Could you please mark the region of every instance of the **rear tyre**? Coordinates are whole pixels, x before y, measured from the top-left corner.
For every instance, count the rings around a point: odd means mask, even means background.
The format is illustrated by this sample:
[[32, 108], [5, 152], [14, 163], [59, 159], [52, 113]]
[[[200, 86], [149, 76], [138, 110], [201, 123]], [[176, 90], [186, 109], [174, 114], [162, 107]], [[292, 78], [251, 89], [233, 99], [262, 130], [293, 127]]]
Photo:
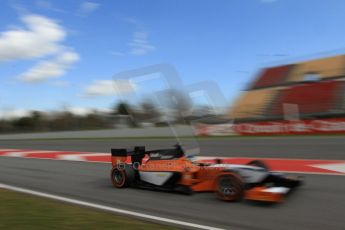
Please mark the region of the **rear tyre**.
[[218, 198], [225, 201], [233, 202], [242, 199], [244, 192], [244, 186], [242, 180], [237, 176], [233, 174], [226, 174], [219, 176], [216, 181], [216, 186], [215, 191]]
[[134, 170], [131, 166], [126, 164], [125, 167], [114, 167], [111, 171], [111, 180], [114, 187], [118, 188], [122, 188], [129, 187], [133, 182], [135, 178], [135, 174]]
[[258, 167], [265, 169], [265, 171], [269, 171], [270, 170], [268, 166], [263, 161], [257, 160], [252, 160], [254, 161], [250, 161], [247, 165]]

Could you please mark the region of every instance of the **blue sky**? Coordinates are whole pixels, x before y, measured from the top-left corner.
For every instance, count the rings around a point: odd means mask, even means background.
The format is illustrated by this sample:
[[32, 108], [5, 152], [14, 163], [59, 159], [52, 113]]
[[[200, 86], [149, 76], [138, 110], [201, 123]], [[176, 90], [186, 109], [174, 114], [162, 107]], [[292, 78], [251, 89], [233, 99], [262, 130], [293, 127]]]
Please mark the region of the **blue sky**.
[[[345, 22], [345, 1], [341, 0], [177, 0], [170, 1], [160, 0], [87, 1], [18, 0], [2, 0], [1, 4], [0, 25], [0, 81], [2, 85], [0, 89], [0, 108], [18, 110], [52, 110], [64, 107], [109, 109], [118, 99], [111, 87], [112, 76], [119, 72], [161, 63], [168, 63], [176, 68], [185, 85], [189, 85], [200, 81], [211, 80], [218, 83], [229, 104], [233, 101], [252, 79], [261, 67], [338, 53], [344, 53], [345, 43], [343, 26]], [[159, 87], [160, 83], [153, 83], [150, 88], [137, 88], [124, 84], [120, 86], [125, 89], [149, 91]]]

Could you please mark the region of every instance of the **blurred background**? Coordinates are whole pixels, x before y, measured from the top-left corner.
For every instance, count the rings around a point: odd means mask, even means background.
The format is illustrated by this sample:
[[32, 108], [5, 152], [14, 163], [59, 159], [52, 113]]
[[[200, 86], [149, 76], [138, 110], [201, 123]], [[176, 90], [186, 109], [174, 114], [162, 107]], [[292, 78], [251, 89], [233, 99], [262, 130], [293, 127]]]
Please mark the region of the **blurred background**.
[[[221, 1], [215, 5], [212, 1], [167, 2], [115, 1], [59, 1], [37, 0], [30, 1], [5, 0], [1, 2], [4, 13], [0, 15], [0, 79], [2, 86], [0, 92], [0, 133], [9, 133], [109, 129], [140, 127], [159, 127], [171, 124], [193, 124], [198, 135], [218, 135], [246, 134], [245, 130], [261, 130], [278, 129], [270, 121], [290, 123], [278, 123], [284, 132], [312, 133], [317, 131], [344, 132], [344, 87], [345, 66], [343, 32], [339, 29], [345, 19], [340, 9], [344, 2], [334, 0], [325, 5], [324, 1], [281, 1], [277, 0]], [[198, 92], [181, 87], [165, 86], [161, 80], [155, 80], [152, 74], [139, 82], [112, 79], [118, 73], [157, 63], [167, 63], [176, 69], [179, 80], [186, 86], [211, 80], [216, 84], [222, 97], [221, 102], [195, 98]], [[158, 104], [153, 94], [163, 90], [175, 100], [173, 104]]]
[[[344, 229], [345, 121], [345, 0], [86, 0], [0, 0], [0, 229], [172, 229], [196, 226], [201, 229]], [[227, 203], [218, 201], [210, 194], [196, 194], [192, 196], [146, 190], [113, 188], [109, 179], [110, 148], [145, 146], [147, 150], [169, 148], [178, 142], [190, 153], [199, 153], [196, 159], [207, 162], [224, 162], [244, 164], [250, 160], [264, 160], [274, 172], [303, 176], [306, 183], [284, 202], [276, 205], [260, 205], [247, 202]], [[134, 218], [63, 203], [25, 194], [32, 190], [39, 192], [106, 206], [106, 211], [122, 209], [139, 213], [141, 218], [148, 215], [158, 216], [158, 225]], [[161, 223], [162, 217], [173, 221]], [[188, 224], [170, 226], [181, 221]]]

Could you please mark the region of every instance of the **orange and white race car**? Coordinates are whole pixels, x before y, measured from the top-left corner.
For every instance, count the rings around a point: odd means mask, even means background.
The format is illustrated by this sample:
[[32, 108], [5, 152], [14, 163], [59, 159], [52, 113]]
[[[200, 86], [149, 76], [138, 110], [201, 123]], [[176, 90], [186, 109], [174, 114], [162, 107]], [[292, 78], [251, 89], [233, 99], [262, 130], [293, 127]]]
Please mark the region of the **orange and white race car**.
[[301, 184], [300, 180], [296, 178], [290, 178], [280, 173], [270, 172], [265, 164], [261, 161], [252, 161], [245, 165], [228, 164], [224, 164], [217, 158], [213, 164], [206, 164], [199, 162], [192, 156], [186, 156], [181, 146], [176, 145], [175, 148], [145, 151], [145, 147], [135, 147], [133, 151], [129, 151], [126, 149], [112, 149], [112, 160], [111, 181], [116, 188], [135, 187], [181, 192], [189, 194], [196, 192], [215, 192], [218, 198], [225, 201], [237, 201], [243, 198], [249, 200], [275, 202], [279, 202], [283, 201], [286, 194]]

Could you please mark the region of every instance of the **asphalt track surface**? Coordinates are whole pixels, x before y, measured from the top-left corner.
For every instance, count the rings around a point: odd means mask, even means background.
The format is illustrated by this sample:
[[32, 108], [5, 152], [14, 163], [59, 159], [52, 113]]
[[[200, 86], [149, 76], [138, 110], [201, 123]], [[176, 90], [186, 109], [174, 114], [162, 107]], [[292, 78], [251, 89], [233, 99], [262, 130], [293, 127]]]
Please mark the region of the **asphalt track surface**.
[[[250, 202], [228, 203], [218, 201], [212, 193], [197, 194], [190, 196], [178, 194], [136, 189], [115, 189], [111, 186], [109, 178], [110, 165], [101, 163], [76, 162], [0, 157], [0, 183], [26, 188], [109, 206], [200, 224], [229, 229], [344, 229], [345, 223], [344, 215], [345, 211], [345, 176], [317, 175], [304, 175], [306, 184], [290, 195], [284, 203], [275, 205], [262, 205]], [[202, 155], [209, 156], [264, 157], [318, 159], [334, 159], [341, 160], [345, 159], [345, 137], [308, 138], [302, 137], [293, 138], [250, 138], [211, 140], [200, 141]], [[78, 140], [57, 140], [53, 141], [0, 141], [0, 148], [32, 149], [39, 150], [63, 150], [97, 152], [108, 152], [111, 147], [115, 147], [146, 144], [150, 148], [158, 148], [173, 144], [172, 141], [160, 140], [141, 141], [135, 140], [131, 141], [109, 140], [104, 141]]]

